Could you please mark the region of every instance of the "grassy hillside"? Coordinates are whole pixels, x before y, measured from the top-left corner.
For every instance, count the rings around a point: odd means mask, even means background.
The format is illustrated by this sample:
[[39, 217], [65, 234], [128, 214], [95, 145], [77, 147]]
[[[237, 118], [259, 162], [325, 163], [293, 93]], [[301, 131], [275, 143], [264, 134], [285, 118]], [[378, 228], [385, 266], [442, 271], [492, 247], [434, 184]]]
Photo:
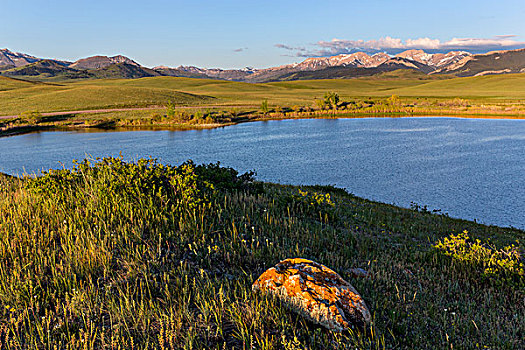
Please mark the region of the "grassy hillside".
[[410, 102], [417, 98], [446, 99], [453, 97], [465, 98], [488, 103], [500, 103], [503, 99], [518, 103], [525, 98], [525, 74], [519, 74], [436, 80], [424, 80], [418, 75], [403, 74], [396, 78], [395, 72], [388, 75], [353, 79], [325, 80], [311, 80], [258, 84], [202, 79], [163, 77], [152, 77], [137, 79], [112, 79], [62, 83], [53, 85], [33, 84], [4, 78], [0, 79], [0, 115], [12, 115], [31, 110], [45, 112], [122, 107], [140, 107], [154, 105], [164, 105], [170, 100], [177, 104], [194, 105], [246, 105], [258, 108], [263, 100], [268, 99], [270, 106], [312, 106], [315, 98], [322, 98], [326, 91], [336, 91], [344, 101], [359, 98], [383, 98], [396, 94]]
[[21, 89], [29, 87], [33, 87], [36, 85], [48, 85], [45, 83], [36, 82], [32, 82], [6, 77], [0, 76], [0, 92], [3, 91], [13, 90], [17, 89]]
[[502, 99], [525, 99], [525, 74], [509, 74], [507, 75], [498, 75], [475, 77], [457, 78], [446, 80], [429, 82], [418, 86], [399, 89], [395, 93], [401, 96], [418, 96], [441, 97], [460, 97], [477, 99], [481, 98]]
[[[445, 349], [513, 349], [524, 348], [525, 318], [523, 265], [519, 266], [525, 235], [523, 231], [486, 226], [414, 210], [367, 201], [331, 187], [296, 187], [253, 183], [249, 174], [239, 176], [233, 169], [187, 164], [175, 168], [144, 161], [128, 165], [117, 159], [105, 159], [95, 163], [83, 162], [72, 171], [55, 171], [35, 179], [19, 180], [0, 176], [0, 344], [1, 348], [48, 349], [205, 349]], [[351, 282], [364, 298], [373, 315], [373, 324], [364, 330], [340, 334], [319, 328], [291, 312], [280, 301], [251, 292], [251, 283], [267, 268], [290, 256], [308, 258], [329, 266]], [[348, 269], [360, 266], [371, 274], [368, 278], [353, 278]], [[460, 233], [466, 230], [473, 240], [464, 241]], [[520, 247], [503, 249], [519, 240]]]
[[1, 91], [4, 85], [0, 85], [0, 115], [16, 115], [26, 111], [38, 110], [40, 112], [79, 110], [127, 107], [138, 107], [156, 105], [164, 105], [169, 101], [179, 105], [195, 105], [214, 101], [212, 97], [181, 92], [173, 89], [161, 89], [153, 87], [139, 87], [119, 85], [113, 86], [107, 86], [103, 84], [73, 84], [42, 85], [31, 85], [7, 91]]

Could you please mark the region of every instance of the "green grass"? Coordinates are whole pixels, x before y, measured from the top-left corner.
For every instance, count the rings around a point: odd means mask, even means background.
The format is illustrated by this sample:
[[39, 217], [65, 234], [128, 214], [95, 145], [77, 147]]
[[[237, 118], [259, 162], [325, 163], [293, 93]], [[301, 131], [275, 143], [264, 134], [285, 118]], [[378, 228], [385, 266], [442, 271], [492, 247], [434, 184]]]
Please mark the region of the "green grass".
[[[323, 186], [305, 188], [253, 183], [249, 174], [240, 177], [233, 169], [187, 164], [175, 168], [144, 161], [128, 165], [115, 158], [101, 161], [79, 164], [74, 171], [55, 171], [35, 179], [18, 179], [0, 176], [0, 347], [32, 349], [169, 349], [383, 349], [451, 349], [516, 349], [524, 347], [525, 319], [524, 291], [525, 277], [504, 267], [486, 275], [483, 263], [472, 249], [468, 251], [468, 259], [459, 259], [435, 246], [451, 235], [467, 230], [470, 237], [481, 240], [468, 247], [485, 246], [489, 242], [495, 251], [513, 243], [523, 255], [524, 231], [490, 226], [364, 200], [335, 188]], [[364, 298], [373, 315], [373, 324], [362, 332], [334, 333], [311, 324], [293, 313], [277, 300], [251, 292], [251, 283], [266, 269], [289, 257], [305, 257], [327, 265], [352, 283]], [[359, 266], [370, 272], [370, 278], [351, 278], [346, 270]], [[330, 206], [323, 198], [330, 192]]]
[[31, 110], [46, 112], [125, 107], [142, 107], [154, 105], [165, 105], [169, 99], [179, 105], [233, 105], [257, 107], [263, 100], [268, 99], [270, 107], [299, 105], [304, 106], [312, 106], [315, 98], [320, 98], [328, 91], [333, 91], [339, 94], [343, 100], [374, 98], [385, 98], [394, 94], [409, 102], [419, 99], [432, 99], [437, 101], [454, 97], [466, 98], [477, 103], [522, 103], [525, 98], [525, 74], [517, 74], [464, 78], [440, 79], [422, 79], [419, 75], [391, 72], [391, 73], [368, 78], [348, 79], [320, 80], [255, 84], [205, 79], [158, 77], [135, 79], [109, 79], [61, 82], [60, 84], [49, 84], [25, 82], [4, 77], [0, 78], [0, 115], [15, 115]]

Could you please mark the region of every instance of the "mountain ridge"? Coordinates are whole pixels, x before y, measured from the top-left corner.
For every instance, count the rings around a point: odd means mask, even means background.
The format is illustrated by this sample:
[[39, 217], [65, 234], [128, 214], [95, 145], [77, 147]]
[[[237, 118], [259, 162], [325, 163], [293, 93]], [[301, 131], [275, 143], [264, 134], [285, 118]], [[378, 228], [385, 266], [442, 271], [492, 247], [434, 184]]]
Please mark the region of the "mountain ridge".
[[122, 55], [110, 56], [97, 55], [79, 59], [73, 62], [50, 59], [42, 59], [26, 54], [14, 52], [7, 49], [0, 49], [0, 74], [5, 76], [26, 77], [33, 79], [82, 79], [123, 78], [134, 79], [143, 77], [162, 76], [187, 77], [239, 81], [255, 83], [305, 78], [314, 79], [347, 78], [372, 75], [402, 69], [411, 69], [427, 74], [443, 74], [461, 76], [468, 76], [525, 72], [525, 49], [496, 51], [476, 55], [465, 51], [452, 51], [444, 53], [428, 53], [423, 50], [412, 49], [401, 52], [394, 56], [381, 52], [371, 55], [364, 52], [357, 52], [326, 57], [310, 57], [301, 62], [260, 69], [248, 68], [239, 69], [203, 68], [192, 66], [180, 66], [176, 67], [158, 66], [151, 68], [145, 67], [130, 58]]

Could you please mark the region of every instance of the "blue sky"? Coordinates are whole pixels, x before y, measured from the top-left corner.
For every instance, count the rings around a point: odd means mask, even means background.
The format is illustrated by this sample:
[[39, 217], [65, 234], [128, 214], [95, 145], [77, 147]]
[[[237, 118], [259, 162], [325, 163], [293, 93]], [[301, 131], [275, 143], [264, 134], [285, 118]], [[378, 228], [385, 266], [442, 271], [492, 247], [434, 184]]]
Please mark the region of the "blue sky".
[[521, 0], [472, 0], [412, 1], [405, 0], [317, 1], [271, 1], [230, 0], [220, 1], [148, 1], [94, 0], [88, 1], [38, 0], [0, 0], [0, 47], [37, 56], [72, 60], [96, 54], [109, 55], [124, 54], [147, 66], [166, 65], [170, 66], [193, 65], [203, 67], [240, 68], [248, 66], [260, 68], [302, 61], [304, 56], [336, 54], [358, 50], [397, 52], [406, 48], [421, 48], [435, 52], [462, 48], [469, 51], [482, 52], [486, 50], [525, 47], [525, 1]]

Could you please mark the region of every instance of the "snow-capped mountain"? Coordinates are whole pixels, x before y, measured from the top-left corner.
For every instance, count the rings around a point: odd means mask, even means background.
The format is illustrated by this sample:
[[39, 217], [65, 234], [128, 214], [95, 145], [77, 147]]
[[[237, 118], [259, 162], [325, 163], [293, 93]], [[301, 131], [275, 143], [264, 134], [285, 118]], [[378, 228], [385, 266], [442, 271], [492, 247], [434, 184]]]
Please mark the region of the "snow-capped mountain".
[[436, 68], [443, 68], [459, 61], [466, 57], [473, 56], [469, 52], [461, 51], [452, 51], [445, 54], [442, 53], [430, 54], [427, 53], [422, 50], [407, 50], [396, 55], [396, 57], [399, 57], [414, 61]]
[[14, 52], [3, 48], [0, 52], [0, 70], [2, 75], [22, 77], [26, 76], [37, 77], [61, 77], [65, 79], [80, 78], [84, 79], [112, 77], [131, 78], [162, 75], [167, 76], [218, 79], [249, 82], [255, 83], [281, 80], [347, 78], [372, 75], [399, 69], [409, 69], [428, 74], [446, 73], [463, 76], [525, 72], [525, 49], [505, 51], [476, 55], [463, 51], [453, 51], [446, 53], [427, 53], [422, 50], [408, 50], [393, 56], [384, 53], [368, 54], [364, 52], [358, 52], [327, 57], [310, 57], [301, 62], [262, 69], [248, 67], [240, 69], [203, 68], [192, 66], [180, 66], [176, 67], [158, 66], [151, 69], [142, 66], [130, 58], [120, 55], [110, 57], [106, 56], [94, 56], [80, 59], [72, 63], [58, 60], [44, 60], [30, 55]]
[[40, 59], [33, 56], [21, 53], [13, 52], [8, 49], [0, 49], [0, 66], [11, 67], [20, 67], [32, 63], [39, 61]]

